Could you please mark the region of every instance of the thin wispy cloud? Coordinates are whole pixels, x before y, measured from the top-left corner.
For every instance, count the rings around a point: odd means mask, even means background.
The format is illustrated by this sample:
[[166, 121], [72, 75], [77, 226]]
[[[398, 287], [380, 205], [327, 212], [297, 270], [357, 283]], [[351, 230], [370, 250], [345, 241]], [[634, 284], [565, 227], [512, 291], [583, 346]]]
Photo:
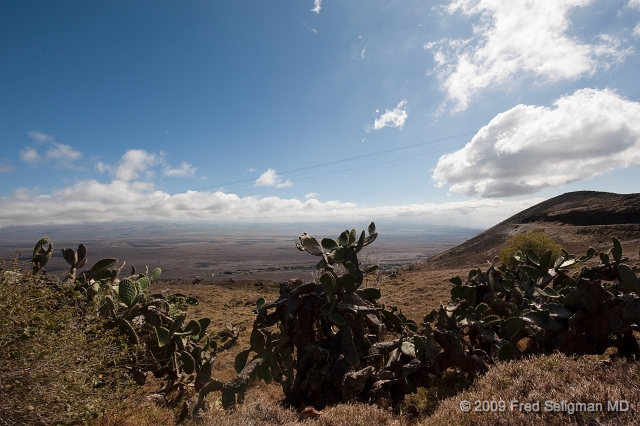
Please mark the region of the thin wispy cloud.
[[163, 175], [171, 177], [193, 177], [195, 174], [197, 168], [188, 163], [182, 162], [178, 168], [165, 167], [163, 170]]
[[55, 139], [52, 135], [49, 135], [39, 131], [28, 131], [28, 136], [33, 140], [40, 143], [52, 141]]
[[311, 193], [307, 193], [305, 196], [306, 199], [317, 198], [320, 194], [313, 192], [309, 192]]
[[620, 39], [612, 35], [602, 34], [593, 43], [583, 42], [568, 33], [571, 27], [570, 14], [579, 7], [588, 7], [595, 0], [538, 0], [529, 2], [506, 0], [454, 0], [443, 9], [450, 15], [458, 12], [469, 18], [479, 16], [481, 20], [473, 26], [473, 36], [469, 39], [445, 39], [425, 44], [424, 48], [433, 51], [436, 67], [430, 71], [439, 77], [442, 88], [453, 103], [453, 111], [465, 110], [473, 98], [489, 88], [508, 87], [524, 77], [534, 77], [537, 83], [571, 80], [592, 75], [597, 71], [621, 62], [632, 52], [632, 48], [624, 48]]
[[38, 144], [47, 144], [49, 148], [42, 150], [45, 152], [41, 155], [35, 147], [27, 147], [19, 152], [20, 157], [22, 161], [33, 166], [43, 163], [59, 168], [75, 168], [74, 162], [78, 160], [82, 157], [82, 153], [73, 149], [70, 145], [63, 144], [55, 141], [53, 136], [37, 131], [31, 131], [27, 134], [32, 140]]
[[317, 30], [314, 28], [308, 25], [304, 20], [300, 19], [300, 22], [309, 30], [314, 33], [317, 33]]
[[282, 177], [278, 175], [275, 170], [270, 168], [260, 176], [255, 182], [254, 187], [263, 187], [263, 186], [280, 188], [293, 186], [293, 183], [289, 180], [283, 181]]
[[321, 6], [322, 0], [314, 0], [314, 6], [311, 10], [311, 11], [317, 13], [318, 15], [321, 9]]
[[385, 127], [392, 127], [402, 128], [408, 116], [406, 109], [407, 100], [402, 100], [395, 109], [391, 110], [386, 110], [380, 117], [375, 120], [373, 128], [375, 130], [379, 130]]
[[557, 99], [551, 107], [520, 105], [498, 115], [479, 131], [463, 149], [441, 156], [433, 172], [433, 179], [439, 187], [450, 185], [449, 191], [469, 196], [492, 197], [504, 197], [534, 193], [546, 187], [559, 186], [597, 176], [617, 168], [640, 167], [640, 103], [625, 100], [612, 90], [583, 89]]
[[12, 172], [15, 170], [10, 160], [6, 159], [1, 159], [0, 162], [0, 173], [7, 174]]

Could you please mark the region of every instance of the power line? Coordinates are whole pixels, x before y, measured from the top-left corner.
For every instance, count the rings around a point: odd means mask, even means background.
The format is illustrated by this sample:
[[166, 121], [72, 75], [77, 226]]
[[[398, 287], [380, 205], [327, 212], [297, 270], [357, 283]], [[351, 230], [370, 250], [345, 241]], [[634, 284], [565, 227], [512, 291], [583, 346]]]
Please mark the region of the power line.
[[[477, 134], [480, 129], [477, 130], [439, 138], [401, 147], [398, 147], [389, 149], [333, 161], [313, 165], [285, 171], [279, 173], [280, 176], [298, 172], [361, 159], [390, 153], [450, 140], [471, 135]], [[257, 180], [254, 178], [249, 178], [240, 180], [217, 184], [195, 189], [193, 191], [200, 191], [214, 188], [218, 188], [241, 183], [251, 182]], [[543, 119], [541, 118], [526, 120], [515, 123], [507, 124], [500, 126], [492, 126], [496, 129], [501, 129], [534, 122]], [[574, 112], [596, 107], [610, 105], [618, 101], [612, 101], [610, 102], [604, 102], [571, 110], [567, 112]], [[640, 94], [636, 94], [621, 99], [628, 100], [640, 97]], [[267, 185], [262, 185], [253, 188], [267, 187]]]
[[[282, 172], [281, 175], [303, 171], [342, 163], [400, 151], [454, 139], [470, 135], [477, 134], [478, 130], [426, 141], [402, 147], [398, 147], [385, 150], [319, 164], [307, 166]], [[464, 144], [444, 149], [417, 154], [365, 165], [353, 167], [336, 171], [288, 180], [294, 182], [316, 178], [380, 165], [447, 151], [464, 147]], [[202, 196], [185, 200], [176, 199], [164, 201], [158, 200], [164, 205], [188, 201], [193, 202], [207, 197], [211, 194], [202, 194]], [[252, 178], [191, 190], [195, 192], [221, 186], [256, 181]], [[535, 119], [511, 123], [500, 126], [493, 126], [497, 129], [509, 128], [537, 121], [543, 117]], [[155, 200], [145, 200], [154, 204], [126, 210], [129, 211], [136, 211], [151, 210], [157, 208], [158, 204]], [[74, 213], [97, 214], [96, 209], [74, 209]], [[232, 191], [236, 192], [243, 192], [272, 186], [270, 185], [262, 185]], [[591, 105], [573, 110], [571, 112], [580, 111], [589, 108], [606, 105], [613, 103], [604, 102], [599, 104]], [[606, 116], [619, 113], [615, 111], [610, 113], [584, 117], [571, 122], [580, 121], [589, 118]], [[6, 225], [22, 221], [19, 219], [0, 220], [0, 225]], [[119, 204], [119, 206], [130, 206], [136, 204], [141, 204], [139, 200], [131, 202]], [[57, 217], [59, 213], [49, 215], [39, 216], [39, 220]], [[492, 138], [481, 141], [485, 143], [494, 142], [499, 138]], [[632, 99], [640, 97], [640, 94], [636, 94], [623, 99]]]

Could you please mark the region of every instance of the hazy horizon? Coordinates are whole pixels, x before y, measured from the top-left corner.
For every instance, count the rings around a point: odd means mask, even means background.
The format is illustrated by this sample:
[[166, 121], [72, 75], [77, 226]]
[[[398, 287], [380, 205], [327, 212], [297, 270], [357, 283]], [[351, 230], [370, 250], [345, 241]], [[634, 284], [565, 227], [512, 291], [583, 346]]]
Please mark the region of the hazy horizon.
[[[275, 227], [264, 224], [235, 224], [169, 223], [160, 221], [151, 223], [94, 224], [80, 227], [52, 226], [13, 227], [0, 229], [0, 255], [4, 257], [13, 255], [18, 250], [22, 251], [21, 261], [29, 262], [34, 245], [42, 236], [48, 236], [54, 244], [54, 255], [45, 269], [58, 275], [69, 269], [60, 252], [62, 248], [75, 248], [82, 243], [88, 247], [88, 267], [101, 258], [113, 257], [141, 269], [146, 263], [150, 267], [162, 267], [164, 278], [174, 278], [219, 275], [227, 271], [246, 271], [273, 268], [304, 268], [310, 272], [318, 259], [296, 249], [295, 242], [302, 232], [306, 232], [318, 238], [335, 238], [345, 229], [334, 223], [279, 224]], [[409, 263], [428, 257], [471, 238], [483, 230], [458, 227], [432, 226], [402, 223], [383, 222], [376, 224], [379, 235], [376, 241], [363, 251], [363, 255], [373, 257], [380, 263], [396, 265]], [[367, 227], [369, 223], [359, 223], [351, 225], [359, 232]]]

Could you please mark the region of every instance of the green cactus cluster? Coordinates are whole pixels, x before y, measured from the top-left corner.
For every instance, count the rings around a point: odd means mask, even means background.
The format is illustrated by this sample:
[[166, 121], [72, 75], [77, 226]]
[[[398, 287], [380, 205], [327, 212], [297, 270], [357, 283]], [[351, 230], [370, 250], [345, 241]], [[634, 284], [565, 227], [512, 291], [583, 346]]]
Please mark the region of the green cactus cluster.
[[[553, 261], [551, 250], [539, 256], [532, 250], [515, 253], [516, 267], [510, 269], [503, 265], [496, 267], [496, 258], [486, 271], [472, 270], [464, 283], [460, 277], [452, 278], [451, 296], [453, 301], [450, 328], [457, 328], [465, 334], [475, 350], [481, 351], [490, 357], [502, 360], [517, 358], [523, 354], [546, 353], [558, 351], [568, 354], [603, 353], [610, 347], [616, 347], [622, 356], [640, 356], [640, 348], [632, 333], [640, 324], [640, 283], [634, 270], [626, 264], [630, 259], [623, 257], [622, 246], [616, 238], [612, 238], [612, 248], [606, 253], [589, 248], [584, 256], [577, 257], [563, 250], [559, 257]], [[598, 256], [600, 260], [599, 265], [572, 273], [570, 268]], [[430, 322], [437, 316], [433, 311], [426, 320]]]
[[197, 391], [211, 379], [211, 364], [216, 355], [217, 343], [207, 336], [207, 329], [212, 321], [208, 318], [193, 319], [186, 322], [186, 307], [198, 304], [197, 298], [178, 293], [166, 296], [162, 294], [148, 294], [149, 284], [160, 276], [161, 270], [157, 268], [150, 273], [148, 268], [142, 273], [137, 273], [132, 267], [132, 275], [119, 281], [116, 285], [102, 287], [103, 301], [99, 308], [99, 313], [105, 317], [112, 319], [128, 338], [130, 344], [144, 344], [149, 355], [141, 372], [150, 372], [157, 377], [161, 377], [166, 381], [160, 392], [169, 393], [178, 387], [182, 388], [192, 382]]
[[[130, 373], [139, 384], [145, 383], [147, 371], [164, 380], [162, 391], [168, 393], [178, 388], [184, 390], [191, 382], [198, 391], [211, 380], [211, 365], [216, 355], [217, 343], [206, 334], [211, 321], [208, 317], [186, 321], [188, 307], [199, 304], [197, 298], [178, 293], [169, 295], [149, 294], [150, 284], [161, 276], [161, 268], [150, 271], [146, 266], [144, 272], [136, 273], [135, 267], [131, 267], [131, 275], [119, 281], [118, 277], [126, 262], [117, 267], [117, 259], [108, 258], [99, 260], [92, 267], [77, 274], [77, 270], [85, 266], [87, 262], [87, 247], [80, 243], [78, 250], [62, 249], [63, 257], [71, 267], [64, 282], [74, 284], [73, 290], [86, 295], [87, 306], [82, 309], [97, 309], [98, 314], [107, 320], [106, 327], [117, 327], [126, 338], [129, 344], [142, 346], [141, 358], [133, 360]], [[53, 250], [53, 244], [45, 236], [35, 245], [33, 258], [34, 274], [47, 264]], [[49, 242], [48, 250], [43, 246]]]

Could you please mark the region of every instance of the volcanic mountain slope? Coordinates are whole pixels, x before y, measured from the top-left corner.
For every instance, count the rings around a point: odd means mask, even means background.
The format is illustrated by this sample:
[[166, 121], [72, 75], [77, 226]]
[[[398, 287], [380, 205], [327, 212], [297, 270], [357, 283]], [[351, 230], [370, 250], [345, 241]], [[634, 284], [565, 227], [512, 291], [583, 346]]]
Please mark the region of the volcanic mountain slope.
[[512, 236], [529, 231], [543, 231], [572, 254], [583, 254], [589, 246], [605, 251], [611, 247], [611, 237], [616, 237], [622, 242], [625, 256], [636, 259], [640, 256], [640, 194], [620, 194], [590, 191], [581, 191], [568, 193], [555, 197], [531, 207], [513, 216], [459, 245], [413, 265], [411, 269], [438, 269], [458, 267], [478, 267], [494, 257]]

